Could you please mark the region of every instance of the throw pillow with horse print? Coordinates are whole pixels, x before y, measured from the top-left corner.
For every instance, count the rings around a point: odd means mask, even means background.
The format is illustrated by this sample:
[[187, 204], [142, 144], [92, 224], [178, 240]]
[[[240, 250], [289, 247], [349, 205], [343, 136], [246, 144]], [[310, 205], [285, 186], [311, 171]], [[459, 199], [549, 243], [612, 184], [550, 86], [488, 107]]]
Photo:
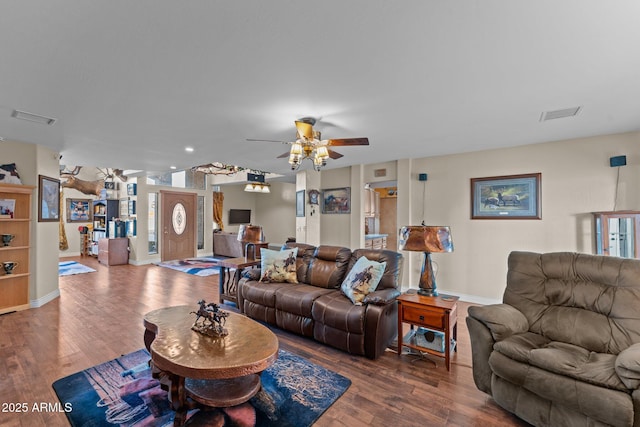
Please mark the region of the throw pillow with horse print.
[[21, 180], [16, 167], [15, 162], [10, 164], [6, 164], [0, 165], [0, 183], [17, 184], [22, 184]]
[[298, 247], [290, 249], [277, 251], [261, 248], [261, 275], [260, 282], [279, 282], [298, 283], [297, 276], [296, 260]]

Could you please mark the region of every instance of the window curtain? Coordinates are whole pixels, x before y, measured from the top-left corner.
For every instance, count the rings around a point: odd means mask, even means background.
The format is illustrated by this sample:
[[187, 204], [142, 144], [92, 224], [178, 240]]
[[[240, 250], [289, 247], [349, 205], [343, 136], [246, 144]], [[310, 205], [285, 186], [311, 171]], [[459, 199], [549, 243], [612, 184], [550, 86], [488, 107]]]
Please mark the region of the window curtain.
[[224, 196], [222, 192], [213, 192], [213, 220], [217, 225], [218, 229], [222, 231], [224, 226], [223, 225], [222, 214], [223, 216], [223, 204]]

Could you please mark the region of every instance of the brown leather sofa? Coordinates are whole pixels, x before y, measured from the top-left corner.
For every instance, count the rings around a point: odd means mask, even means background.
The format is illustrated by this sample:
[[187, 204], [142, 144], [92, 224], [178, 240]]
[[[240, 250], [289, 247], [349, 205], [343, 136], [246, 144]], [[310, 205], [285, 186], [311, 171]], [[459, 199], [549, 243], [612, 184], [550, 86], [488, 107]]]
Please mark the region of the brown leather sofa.
[[[240, 281], [237, 289], [239, 310], [251, 318], [277, 326], [282, 329], [319, 341], [352, 354], [363, 355], [372, 359], [378, 358], [394, 339], [397, 333], [397, 305], [396, 298], [400, 293], [403, 254], [388, 250], [357, 249], [352, 252], [349, 248], [323, 245], [317, 247], [300, 243], [287, 243], [284, 248], [299, 247], [296, 262], [298, 283], [259, 283], [260, 273], [258, 269], [250, 270]], [[341, 283], [361, 255], [372, 261], [386, 262], [386, 268], [377, 289], [365, 297], [363, 305], [354, 305], [340, 290]]]
[[469, 307], [467, 321], [471, 341], [474, 379], [478, 388], [490, 394], [499, 405], [535, 426], [640, 426], [640, 260], [564, 252], [542, 254], [526, 252], [514, 252], [509, 255], [507, 282], [502, 304]]

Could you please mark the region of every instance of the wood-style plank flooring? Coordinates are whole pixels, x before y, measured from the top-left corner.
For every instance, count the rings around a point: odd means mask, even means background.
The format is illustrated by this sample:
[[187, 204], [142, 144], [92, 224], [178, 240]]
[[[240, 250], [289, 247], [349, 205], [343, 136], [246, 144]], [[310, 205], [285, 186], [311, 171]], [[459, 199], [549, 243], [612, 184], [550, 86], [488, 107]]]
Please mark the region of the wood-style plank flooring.
[[[42, 307], [0, 316], [0, 426], [69, 426], [66, 416], [58, 412], [36, 412], [32, 410], [34, 404], [59, 402], [51, 386], [55, 380], [143, 347], [143, 315], [150, 310], [170, 305], [195, 304], [199, 298], [217, 302], [218, 276], [199, 277], [156, 266], [103, 266], [91, 257], [64, 258], [76, 260], [97, 270], [97, 273], [60, 277], [60, 297]], [[350, 378], [353, 383], [345, 394], [325, 412], [315, 426], [524, 426], [528, 425], [500, 408], [488, 395], [477, 390], [472, 380], [471, 357], [468, 333], [464, 320], [468, 304], [460, 303], [458, 326], [459, 350], [453, 357], [452, 371], [448, 372], [441, 357], [419, 360], [409, 355], [398, 356], [391, 350], [375, 361], [354, 356], [304, 338], [284, 332], [277, 332], [281, 347]], [[11, 403], [26, 403], [29, 409], [26, 413], [7, 412]]]

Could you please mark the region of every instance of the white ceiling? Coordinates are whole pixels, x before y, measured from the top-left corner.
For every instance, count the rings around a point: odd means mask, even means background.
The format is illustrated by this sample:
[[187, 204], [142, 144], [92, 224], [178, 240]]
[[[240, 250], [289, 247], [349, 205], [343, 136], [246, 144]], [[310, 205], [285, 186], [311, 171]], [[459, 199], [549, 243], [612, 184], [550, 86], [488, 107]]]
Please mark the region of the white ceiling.
[[[294, 119], [315, 115], [324, 138], [369, 137], [370, 147], [338, 147], [344, 158], [329, 161], [329, 168], [630, 131], [640, 130], [640, 0], [559, 0], [514, 1], [510, 0], [407, 0], [400, 2], [364, 0], [177, 1], [161, 0], [1, 0], [0, 15], [0, 137], [41, 144], [63, 154], [62, 164], [165, 171], [172, 165], [183, 168], [217, 161], [270, 172], [291, 174], [286, 159], [275, 159], [289, 147], [277, 143], [245, 141], [248, 137], [289, 141], [295, 137]], [[58, 119], [53, 127], [10, 118], [14, 108]], [[542, 111], [582, 106], [577, 117], [539, 122]], [[185, 153], [184, 146], [195, 147], [195, 153]]]

